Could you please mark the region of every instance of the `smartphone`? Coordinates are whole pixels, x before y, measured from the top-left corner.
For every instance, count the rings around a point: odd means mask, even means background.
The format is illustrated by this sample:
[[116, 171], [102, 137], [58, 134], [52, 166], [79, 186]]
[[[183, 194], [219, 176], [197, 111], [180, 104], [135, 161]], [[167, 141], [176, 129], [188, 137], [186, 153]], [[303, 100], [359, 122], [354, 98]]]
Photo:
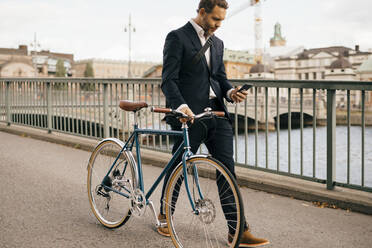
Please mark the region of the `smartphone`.
[[245, 91], [251, 88], [253, 85], [245, 84], [238, 90], [238, 92]]

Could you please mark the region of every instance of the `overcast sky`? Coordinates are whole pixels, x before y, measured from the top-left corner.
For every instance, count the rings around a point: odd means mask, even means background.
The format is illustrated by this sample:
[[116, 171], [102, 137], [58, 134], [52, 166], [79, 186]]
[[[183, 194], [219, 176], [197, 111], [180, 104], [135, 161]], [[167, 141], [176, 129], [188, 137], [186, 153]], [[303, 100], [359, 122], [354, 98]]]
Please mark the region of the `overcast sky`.
[[[17, 48], [19, 44], [30, 44], [33, 40], [35, 31], [42, 49], [57, 52], [73, 53], [76, 60], [89, 58], [128, 59], [128, 33], [124, 33], [124, 28], [128, 21], [130, 12], [132, 16], [132, 22], [136, 29], [132, 36], [132, 60], [161, 62], [165, 36], [168, 32], [185, 24], [189, 19], [196, 16], [196, 10], [199, 0], [159, 0], [155, 1], [145, 0], [0, 0], [0, 47]], [[372, 0], [266, 0], [262, 7], [264, 47], [269, 47], [269, 40], [273, 35], [275, 22], [279, 22], [282, 26], [282, 34], [287, 40], [287, 46], [303, 46], [311, 48], [342, 45], [352, 48], [358, 43], [363, 51], [372, 48], [372, 20], [371, 16]], [[246, 50], [254, 48], [254, 8], [248, 8], [224, 22], [221, 28], [216, 32], [217, 36], [224, 40], [225, 48]], [[229, 0], [230, 7], [228, 11], [233, 11], [249, 0]]]

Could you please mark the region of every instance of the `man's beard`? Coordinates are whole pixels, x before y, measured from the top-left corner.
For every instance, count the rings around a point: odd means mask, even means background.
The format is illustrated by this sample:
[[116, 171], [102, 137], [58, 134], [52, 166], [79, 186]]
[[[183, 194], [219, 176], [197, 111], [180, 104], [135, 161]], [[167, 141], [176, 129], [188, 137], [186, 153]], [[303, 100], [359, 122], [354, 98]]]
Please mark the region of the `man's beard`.
[[205, 33], [204, 34], [205, 37], [211, 36], [213, 33], [211, 30], [211, 26], [209, 24], [206, 20], [203, 20], [203, 27], [202, 27]]

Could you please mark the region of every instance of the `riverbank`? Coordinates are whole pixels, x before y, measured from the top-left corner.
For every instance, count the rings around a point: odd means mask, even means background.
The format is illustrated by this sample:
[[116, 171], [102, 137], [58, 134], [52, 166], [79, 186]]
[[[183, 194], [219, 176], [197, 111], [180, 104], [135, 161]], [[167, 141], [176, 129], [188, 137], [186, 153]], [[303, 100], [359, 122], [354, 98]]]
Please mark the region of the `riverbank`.
[[[336, 115], [336, 121], [337, 125], [346, 125], [348, 124], [347, 117], [347, 111], [343, 110], [337, 110]], [[362, 112], [360, 111], [354, 111], [350, 113], [350, 125], [361, 125], [362, 121]], [[365, 125], [368, 126], [372, 126], [372, 112], [370, 111], [366, 111], [365, 114]]]

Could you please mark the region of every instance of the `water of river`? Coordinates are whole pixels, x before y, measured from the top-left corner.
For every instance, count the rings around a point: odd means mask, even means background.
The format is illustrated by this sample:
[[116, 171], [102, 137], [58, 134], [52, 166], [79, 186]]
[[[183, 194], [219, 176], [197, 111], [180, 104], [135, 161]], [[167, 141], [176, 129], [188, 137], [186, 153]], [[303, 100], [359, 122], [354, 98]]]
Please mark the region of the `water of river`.
[[[357, 126], [351, 126], [350, 159], [350, 183], [361, 186], [362, 162], [361, 127]], [[336, 126], [336, 182], [347, 183], [347, 126]], [[317, 127], [316, 132], [316, 156], [315, 177], [322, 179], [326, 179], [326, 154], [327, 150], [326, 141], [326, 127]], [[303, 175], [313, 177], [313, 127], [303, 128]], [[364, 176], [364, 180], [365, 186], [372, 187], [372, 127], [365, 127]], [[238, 162], [245, 164], [245, 153], [248, 152], [248, 165], [255, 165], [255, 133], [248, 133], [248, 145], [246, 149], [245, 144], [245, 133], [238, 135]], [[301, 149], [300, 142], [300, 129], [292, 129], [291, 136], [291, 172], [295, 174], [300, 174]], [[288, 172], [288, 130], [282, 129], [280, 132], [280, 160], [279, 171]], [[277, 132], [268, 132], [268, 168], [273, 169], [277, 168]], [[266, 167], [265, 132], [259, 132], [258, 137], [258, 167]]]

